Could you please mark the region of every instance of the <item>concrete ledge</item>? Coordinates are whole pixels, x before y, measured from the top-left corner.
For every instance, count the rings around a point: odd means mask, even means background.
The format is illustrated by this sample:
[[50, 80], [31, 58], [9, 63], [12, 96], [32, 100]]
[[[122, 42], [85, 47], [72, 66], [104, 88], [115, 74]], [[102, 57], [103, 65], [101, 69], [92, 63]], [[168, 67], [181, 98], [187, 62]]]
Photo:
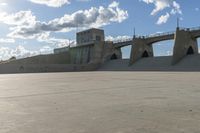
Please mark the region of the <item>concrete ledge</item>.
[[24, 65], [26, 64], [19, 65], [21, 64], [1, 64], [0, 67], [0, 74], [17, 73], [35, 73], [52, 72], [68, 72], [85, 71], [92, 71], [96, 70], [99, 65], [100, 64], [87, 64], [83, 65], [65, 64], [34, 64]]
[[132, 65], [130, 67], [129, 63], [129, 59], [120, 60], [116, 60], [110, 61], [102, 65], [98, 70], [101, 71], [200, 71], [200, 55], [198, 54], [196, 55], [189, 55], [184, 58], [176, 64], [174, 65], [171, 64], [172, 58], [172, 56], [157, 57], [153, 57], [143, 58], [139, 60]]

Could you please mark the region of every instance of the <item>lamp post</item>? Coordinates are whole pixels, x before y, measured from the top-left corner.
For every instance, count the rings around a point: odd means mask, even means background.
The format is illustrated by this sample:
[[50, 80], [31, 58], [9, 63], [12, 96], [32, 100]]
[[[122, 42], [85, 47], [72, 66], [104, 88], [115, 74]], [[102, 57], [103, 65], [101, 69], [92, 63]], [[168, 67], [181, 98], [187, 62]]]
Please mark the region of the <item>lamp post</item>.
[[178, 16], [177, 18], [177, 29], [179, 29], [180, 24], [180, 20]]

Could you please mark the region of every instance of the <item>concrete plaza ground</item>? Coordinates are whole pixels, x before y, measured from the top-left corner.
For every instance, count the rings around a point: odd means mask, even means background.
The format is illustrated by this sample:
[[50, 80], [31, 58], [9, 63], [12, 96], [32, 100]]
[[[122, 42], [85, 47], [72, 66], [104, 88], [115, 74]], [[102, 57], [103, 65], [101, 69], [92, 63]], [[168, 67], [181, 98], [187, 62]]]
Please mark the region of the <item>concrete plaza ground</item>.
[[200, 133], [200, 72], [105, 72], [62, 73], [27, 74], [0, 75], [0, 133]]

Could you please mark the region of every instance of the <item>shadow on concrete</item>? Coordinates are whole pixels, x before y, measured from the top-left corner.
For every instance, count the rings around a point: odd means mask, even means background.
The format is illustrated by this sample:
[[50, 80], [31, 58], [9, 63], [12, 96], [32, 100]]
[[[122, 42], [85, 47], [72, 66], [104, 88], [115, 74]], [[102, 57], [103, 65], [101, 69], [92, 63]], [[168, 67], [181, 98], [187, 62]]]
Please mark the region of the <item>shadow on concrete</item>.
[[200, 72], [200, 55], [198, 54], [192, 54], [193, 49], [188, 48], [188, 55], [184, 57], [181, 61], [174, 65], [172, 65], [172, 56], [153, 57], [149, 57], [143, 58], [137, 61], [137, 62], [130, 66], [129, 64], [129, 60], [128, 59], [112, 60], [101, 65], [101, 67], [97, 70], [100, 71], [160, 71], [167, 72], [171, 71], [178, 72]]

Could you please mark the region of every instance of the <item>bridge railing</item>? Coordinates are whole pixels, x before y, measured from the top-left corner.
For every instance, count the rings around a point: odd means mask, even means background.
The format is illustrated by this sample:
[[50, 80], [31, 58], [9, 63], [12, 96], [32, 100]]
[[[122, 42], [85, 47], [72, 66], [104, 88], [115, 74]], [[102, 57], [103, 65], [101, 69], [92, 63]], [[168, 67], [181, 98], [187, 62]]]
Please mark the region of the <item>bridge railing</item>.
[[[142, 36], [140, 35], [135, 35], [135, 38], [145, 38], [143, 39], [151, 38], [155, 37], [164, 36], [175, 34], [175, 31], [173, 31], [169, 32], [159, 33]], [[200, 30], [200, 27], [185, 28], [181, 27], [179, 29], [187, 31], [196, 31]], [[126, 39], [121, 39], [113, 41], [113, 43], [117, 44], [115, 43], [121, 43], [125, 42], [132, 41], [132, 38], [128, 38]]]
[[175, 33], [176, 32], [172, 31], [170, 32], [158, 33], [145, 36], [145, 38], [159, 37], [160, 36], [171, 35]]
[[133, 38], [125, 38], [127, 39], [122, 39], [114, 40], [113, 42], [114, 44], [119, 43], [127, 42], [132, 41]]
[[135, 38], [141, 38], [145, 39], [149, 38], [158, 37], [162, 36], [171, 35], [175, 33], [176, 32], [173, 31], [169, 32], [159, 33], [153, 34], [142, 36], [138, 36], [140, 35], [135, 36]]
[[[139, 35], [136, 35], [133, 37], [138, 38], [145, 38], [143, 39], [149, 38], [163, 36], [167, 35], [171, 35], [175, 33], [174, 31], [172, 32], [159, 33], [148, 35], [143, 36]], [[114, 40], [113, 42], [114, 44], [119, 43], [127, 42], [132, 41], [133, 38], [125, 38], [127, 39], [122, 39]]]
[[190, 28], [190, 31], [193, 31], [200, 30], [200, 27], [194, 27]]
[[181, 27], [182, 28], [178, 28], [181, 30], [190, 31], [195, 31], [200, 30], [200, 27], [185, 28]]

